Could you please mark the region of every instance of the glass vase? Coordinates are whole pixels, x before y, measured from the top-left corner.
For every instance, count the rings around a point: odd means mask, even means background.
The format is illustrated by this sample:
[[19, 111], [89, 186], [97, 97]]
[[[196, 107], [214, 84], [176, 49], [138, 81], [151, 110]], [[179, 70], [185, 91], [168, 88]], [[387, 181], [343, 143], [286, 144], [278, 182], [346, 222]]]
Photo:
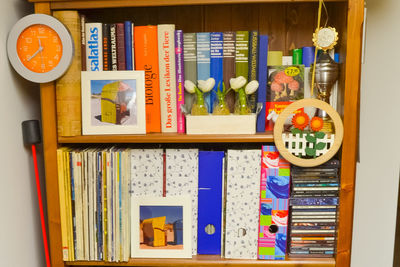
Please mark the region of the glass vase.
[[213, 115], [229, 115], [230, 113], [228, 106], [225, 99], [225, 96], [221, 94], [219, 95], [217, 94], [216, 100], [214, 104], [213, 113]]
[[195, 94], [191, 111], [191, 115], [208, 115], [208, 109], [206, 104], [204, 100], [204, 97], [202, 93], [197, 93], [199, 94]]
[[251, 113], [251, 110], [249, 104], [248, 98], [245, 92], [244, 88], [240, 88], [236, 93], [235, 100], [235, 108], [234, 113], [238, 115], [247, 115]]

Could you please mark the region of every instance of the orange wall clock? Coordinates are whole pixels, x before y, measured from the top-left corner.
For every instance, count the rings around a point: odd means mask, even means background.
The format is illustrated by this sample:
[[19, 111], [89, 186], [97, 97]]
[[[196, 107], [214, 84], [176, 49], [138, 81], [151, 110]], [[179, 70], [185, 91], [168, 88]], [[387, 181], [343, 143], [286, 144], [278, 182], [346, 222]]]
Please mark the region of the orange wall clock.
[[41, 14], [34, 14], [23, 17], [15, 24], [8, 35], [7, 44], [7, 49], [8, 57], [14, 69], [24, 78], [33, 82], [42, 83], [53, 81], [63, 75], [68, 68], [72, 60], [74, 50], [72, 37], [66, 27], [59, 21], [52, 16]]

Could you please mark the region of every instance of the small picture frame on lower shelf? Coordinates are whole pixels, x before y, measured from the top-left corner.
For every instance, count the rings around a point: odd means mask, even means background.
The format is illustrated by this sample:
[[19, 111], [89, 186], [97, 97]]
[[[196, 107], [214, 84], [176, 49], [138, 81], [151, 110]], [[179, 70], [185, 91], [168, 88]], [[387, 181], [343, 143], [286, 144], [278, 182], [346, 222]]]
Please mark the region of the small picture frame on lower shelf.
[[94, 134], [98, 135], [107, 134], [146, 134], [145, 107], [144, 76], [144, 71], [83, 71], [81, 75], [82, 107], [82, 131], [83, 135], [89, 135]]
[[192, 258], [192, 244], [191, 240], [192, 234], [191, 207], [191, 200], [190, 196], [176, 196], [172, 197], [131, 197], [131, 258]]

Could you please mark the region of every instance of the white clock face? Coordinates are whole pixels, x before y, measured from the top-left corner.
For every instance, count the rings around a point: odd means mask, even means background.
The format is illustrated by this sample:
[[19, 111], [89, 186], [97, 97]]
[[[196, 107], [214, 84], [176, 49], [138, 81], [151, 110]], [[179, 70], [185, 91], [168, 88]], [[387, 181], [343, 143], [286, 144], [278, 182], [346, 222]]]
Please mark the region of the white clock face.
[[324, 48], [331, 46], [335, 41], [336, 32], [331, 29], [327, 28], [323, 28], [319, 30], [317, 36], [317, 43], [319, 47]]

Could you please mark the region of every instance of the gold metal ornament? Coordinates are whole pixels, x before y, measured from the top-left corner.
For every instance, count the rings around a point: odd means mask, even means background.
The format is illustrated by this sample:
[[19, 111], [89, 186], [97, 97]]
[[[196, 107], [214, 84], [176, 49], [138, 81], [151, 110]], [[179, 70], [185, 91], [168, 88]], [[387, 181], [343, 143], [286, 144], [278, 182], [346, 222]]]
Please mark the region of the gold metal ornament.
[[313, 34], [313, 41], [314, 45], [317, 49], [321, 49], [325, 51], [326, 51], [333, 48], [337, 43], [338, 39], [338, 33], [335, 28], [331, 27], [319, 27]]

